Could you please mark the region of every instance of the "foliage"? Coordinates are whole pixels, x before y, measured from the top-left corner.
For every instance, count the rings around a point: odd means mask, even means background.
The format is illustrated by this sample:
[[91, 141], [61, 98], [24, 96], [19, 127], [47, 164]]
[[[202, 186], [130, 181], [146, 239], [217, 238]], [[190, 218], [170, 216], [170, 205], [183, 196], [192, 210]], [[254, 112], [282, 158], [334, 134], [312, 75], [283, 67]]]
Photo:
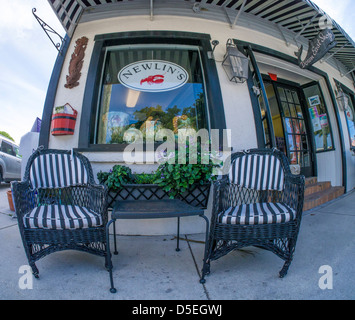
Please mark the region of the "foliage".
[[139, 184], [154, 184], [155, 181], [157, 177], [157, 173], [154, 172], [150, 174], [145, 173], [135, 174], [134, 177], [134, 183]]
[[[199, 184], [202, 185], [216, 179], [213, 169], [221, 167], [222, 162], [213, 157], [209, 150], [202, 150], [201, 145], [197, 144], [197, 153], [192, 154], [190, 150], [189, 145], [185, 145], [178, 151], [162, 157], [163, 162], [161, 163], [156, 171], [149, 174], [145, 173], [137, 174], [133, 175], [131, 169], [125, 166], [115, 165], [110, 172], [104, 172], [100, 171], [97, 175], [99, 182], [105, 184], [111, 189], [116, 191], [120, 189], [123, 184], [156, 184], [169, 194], [170, 198], [174, 198], [188, 190], [193, 185]], [[186, 156], [185, 163], [181, 163], [181, 156], [179, 159], [179, 153]]]
[[15, 142], [15, 141], [8, 133], [4, 131], [0, 131], [0, 135], [2, 135], [2, 136], [7, 138], [12, 141]]
[[[157, 173], [158, 177], [154, 182], [164, 189], [163, 190], [169, 193], [170, 198], [174, 198], [178, 195], [183, 193], [188, 190], [193, 185], [198, 184], [202, 185], [217, 178], [213, 174], [213, 169], [220, 167], [222, 163], [214, 160], [209, 150], [203, 150], [199, 143], [197, 147], [197, 152], [195, 155], [191, 155], [191, 163], [189, 163], [190, 159], [190, 149], [188, 144], [184, 146], [185, 150], [181, 149], [177, 152], [168, 156], [165, 162], [158, 167]], [[180, 152], [186, 152], [185, 164], [181, 163], [181, 159], [179, 159], [179, 152]], [[175, 162], [171, 161], [174, 156]]]
[[153, 172], [151, 174], [143, 173], [137, 174], [133, 174], [129, 167], [119, 165], [115, 165], [109, 172], [103, 172], [101, 171], [96, 174], [100, 184], [105, 184], [111, 189], [116, 191], [120, 189], [123, 184], [153, 184], [157, 177], [157, 173]]
[[107, 185], [109, 189], [116, 190], [120, 189], [122, 185], [132, 183], [133, 181], [133, 177], [131, 169], [129, 167], [120, 165], [116, 165], [109, 171], [111, 172], [104, 172], [100, 171], [97, 175], [98, 180], [101, 184], [105, 184]]

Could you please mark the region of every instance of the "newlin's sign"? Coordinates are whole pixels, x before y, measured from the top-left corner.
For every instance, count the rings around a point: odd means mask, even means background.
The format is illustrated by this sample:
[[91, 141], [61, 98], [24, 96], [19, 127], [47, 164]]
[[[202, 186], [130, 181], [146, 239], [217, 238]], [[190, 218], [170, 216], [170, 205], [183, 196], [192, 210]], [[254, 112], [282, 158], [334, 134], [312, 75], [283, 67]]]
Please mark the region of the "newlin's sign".
[[189, 80], [189, 76], [186, 70], [180, 66], [171, 62], [159, 60], [146, 60], [133, 63], [126, 66], [118, 73], [118, 79], [122, 85], [137, 91], [152, 92], [163, 92], [177, 89], [184, 85]]
[[325, 56], [326, 53], [334, 47], [336, 46], [335, 36], [331, 30], [327, 28], [323, 30], [313, 39], [309, 41], [309, 45], [308, 52], [306, 57], [302, 62], [301, 57], [303, 50], [303, 46], [301, 46], [298, 52], [295, 52], [295, 54], [298, 58], [298, 62], [300, 67], [304, 69], [308, 68]]

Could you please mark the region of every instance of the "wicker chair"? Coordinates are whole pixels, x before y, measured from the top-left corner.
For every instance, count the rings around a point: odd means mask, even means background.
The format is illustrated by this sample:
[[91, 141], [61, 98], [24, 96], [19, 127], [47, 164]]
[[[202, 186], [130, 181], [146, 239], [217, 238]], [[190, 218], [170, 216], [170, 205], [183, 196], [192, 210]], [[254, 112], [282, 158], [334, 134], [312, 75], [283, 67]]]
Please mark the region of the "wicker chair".
[[87, 158], [78, 153], [61, 150], [43, 150], [39, 148], [29, 157], [24, 176], [24, 181], [12, 183], [15, 207], [20, 231], [25, 251], [34, 275], [37, 279], [39, 273], [35, 262], [45, 256], [54, 252], [71, 249], [78, 250], [105, 257], [107, 267], [106, 238], [105, 227], [107, 223], [107, 189], [103, 186], [95, 184], [91, 165]]
[[288, 160], [283, 153], [275, 149], [254, 149], [249, 151], [234, 153], [231, 157], [230, 173], [214, 183], [214, 195], [209, 240], [206, 247], [200, 283], [205, 283], [205, 275], [210, 273], [210, 262], [219, 258], [234, 250], [249, 246], [254, 246], [271, 251], [285, 261], [283, 267], [279, 273], [281, 278], [286, 275], [292, 260], [299, 231], [302, 216], [304, 196], [304, 188], [305, 180], [304, 176], [296, 176], [291, 174]]

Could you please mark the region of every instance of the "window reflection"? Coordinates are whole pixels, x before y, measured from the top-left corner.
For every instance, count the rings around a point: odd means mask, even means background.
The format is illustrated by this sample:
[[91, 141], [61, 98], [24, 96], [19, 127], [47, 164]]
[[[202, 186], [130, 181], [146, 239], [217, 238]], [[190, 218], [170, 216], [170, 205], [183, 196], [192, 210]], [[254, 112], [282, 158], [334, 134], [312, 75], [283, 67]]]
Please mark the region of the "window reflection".
[[304, 93], [306, 97], [311, 123], [313, 130], [314, 138], [316, 146], [316, 150], [319, 151], [329, 150], [333, 149], [333, 142], [330, 128], [329, 119], [325, 104], [318, 84], [316, 84], [311, 86], [304, 89]]
[[[102, 79], [95, 143], [102, 144], [128, 143], [124, 139], [124, 133], [130, 129], [140, 130], [145, 139], [147, 133], [155, 133], [161, 129], [170, 129], [177, 135], [179, 129], [186, 129], [191, 128], [197, 131], [203, 128], [207, 128], [206, 104], [202, 71], [198, 49], [190, 47], [178, 46], [174, 48], [154, 45], [147, 47], [117, 47], [108, 49]], [[125, 67], [133, 63], [143, 61], [155, 61], [156, 58], [161, 62], [173, 63], [187, 71], [188, 81], [178, 88], [159, 92], [153, 92], [134, 90], [121, 83], [118, 78], [118, 73]], [[167, 72], [179, 74], [172, 66], [165, 70], [145, 70], [141, 67], [134, 70], [142, 74], [144, 85], [149, 88], [155, 88], [162, 83]], [[144, 65], [149, 69], [152, 63]], [[160, 73], [157, 80], [155, 73]]]

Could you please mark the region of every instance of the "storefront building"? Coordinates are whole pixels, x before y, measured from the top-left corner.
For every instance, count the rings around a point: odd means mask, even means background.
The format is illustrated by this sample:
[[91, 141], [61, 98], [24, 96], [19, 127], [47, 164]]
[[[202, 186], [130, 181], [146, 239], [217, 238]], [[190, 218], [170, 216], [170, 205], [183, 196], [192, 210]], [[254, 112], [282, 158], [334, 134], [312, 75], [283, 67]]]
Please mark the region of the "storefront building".
[[[329, 181], [332, 186], [340, 188], [342, 193], [352, 191], [355, 186], [355, 120], [354, 109], [355, 99], [354, 86], [355, 42], [319, 8], [309, 0], [212, 0], [190, 1], [135, 0], [129, 1], [89, 0], [48, 0], [68, 34], [62, 44], [53, 72], [43, 113], [40, 144], [50, 148], [77, 149], [90, 159], [95, 173], [112, 168], [114, 164], [124, 164], [123, 152], [128, 144], [124, 134], [129, 128], [144, 131], [150, 126], [154, 133], [162, 128], [175, 132], [180, 128], [207, 129], [230, 130], [227, 142], [221, 138], [220, 145], [227, 144], [235, 151], [259, 147], [277, 148], [285, 152], [296, 169], [307, 177], [316, 177], [318, 182]], [[78, 112], [73, 135], [52, 135], [51, 122], [55, 108], [69, 103]], [[247, 70], [238, 70], [247, 75], [245, 80], [231, 81], [230, 72], [222, 65], [229, 47], [237, 48], [247, 60]], [[129, 233], [173, 233], [176, 227], [163, 223], [149, 225], [150, 231], [136, 226]], [[144, 148], [144, 164], [129, 164], [135, 172], [148, 172], [157, 166]], [[187, 220], [184, 231], [188, 233], [203, 230], [203, 226], [197, 226]]]

